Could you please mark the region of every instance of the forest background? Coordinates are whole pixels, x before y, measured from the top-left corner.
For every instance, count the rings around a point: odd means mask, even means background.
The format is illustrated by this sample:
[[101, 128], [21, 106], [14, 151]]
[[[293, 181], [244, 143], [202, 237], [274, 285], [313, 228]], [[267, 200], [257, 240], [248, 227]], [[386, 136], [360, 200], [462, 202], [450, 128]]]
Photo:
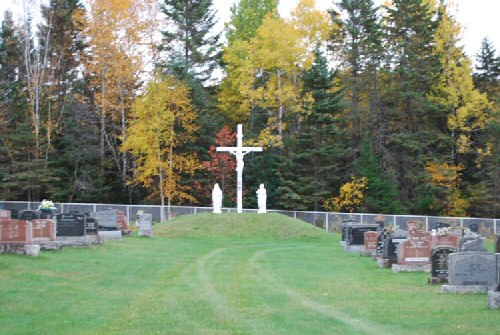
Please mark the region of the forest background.
[[467, 58], [460, 43], [460, 27], [443, 0], [393, 0], [379, 7], [370, 0], [334, 0], [329, 11], [316, 11], [313, 0], [301, 0], [288, 18], [280, 17], [276, 0], [242, 0], [231, 7], [231, 17], [221, 35], [214, 28], [216, 18], [212, 0], [86, 0], [49, 0], [42, 6], [40, 19], [34, 27], [34, 8], [25, 7], [22, 21], [6, 11], [0, 32], [0, 199], [38, 201], [45, 198], [60, 202], [145, 203], [210, 205], [212, 185], [217, 181], [223, 190], [225, 206], [235, 206], [235, 162], [231, 154], [215, 153], [215, 147], [235, 144], [235, 124], [244, 124], [245, 144], [264, 146], [264, 152], [248, 155], [245, 164], [245, 207], [256, 206], [254, 192], [262, 182], [268, 190], [268, 209], [323, 210], [402, 214], [499, 217], [500, 170], [500, 130], [499, 89], [500, 59], [492, 43], [484, 38], [474, 60]]

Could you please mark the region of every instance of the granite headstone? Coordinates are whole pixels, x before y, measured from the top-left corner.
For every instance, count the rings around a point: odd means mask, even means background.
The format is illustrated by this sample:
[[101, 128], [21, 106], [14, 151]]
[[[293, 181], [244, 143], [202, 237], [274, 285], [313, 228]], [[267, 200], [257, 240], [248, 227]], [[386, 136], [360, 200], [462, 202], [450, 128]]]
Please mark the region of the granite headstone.
[[150, 237], [152, 237], [153, 233], [152, 222], [152, 214], [146, 213], [142, 213], [144, 214], [139, 215], [139, 236]]
[[85, 221], [83, 215], [72, 213], [65, 213], [56, 215], [57, 225], [57, 236], [85, 236]]
[[35, 210], [21, 210], [20, 212], [19, 210], [18, 216], [19, 220], [22, 220], [31, 221], [35, 219], [40, 219], [40, 212], [39, 212]]
[[107, 210], [105, 211], [101, 211], [95, 212], [95, 217], [97, 221], [98, 225], [98, 229], [101, 231], [113, 231], [120, 230], [115, 210]]
[[31, 244], [33, 241], [33, 236], [32, 225], [31, 221], [12, 219], [4, 219], [0, 221], [0, 243], [27, 244]]
[[33, 238], [34, 240], [39, 239], [47, 239], [50, 241], [56, 241], [56, 225], [54, 221], [50, 219], [33, 219], [32, 222]]
[[453, 253], [448, 255], [448, 282], [452, 285], [482, 285], [489, 286], [496, 285], [497, 281], [497, 262], [494, 254], [483, 252], [461, 252], [457, 253]]

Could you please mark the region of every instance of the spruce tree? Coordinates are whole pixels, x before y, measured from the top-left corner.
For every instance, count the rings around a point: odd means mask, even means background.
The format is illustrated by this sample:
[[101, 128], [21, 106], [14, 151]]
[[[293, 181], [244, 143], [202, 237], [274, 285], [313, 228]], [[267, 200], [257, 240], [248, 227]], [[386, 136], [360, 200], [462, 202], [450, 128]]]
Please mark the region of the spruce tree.
[[289, 156], [290, 161], [286, 164], [291, 165], [284, 171], [293, 171], [293, 175], [289, 174], [285, 176], [287, 181], [281, 189], [281, 195], [282, 199], [298, 200], [294, 203], [290, 203], [287, 207], [294, 206], [299, 209], [319, 210], [322, 206], [322, 202], [337, 189], [340, 183], [341, 158], [344, 152], [341, 143], [342, 132], [339, 128], [339, 118], [343, 107], [342, 100], [342, 92], [336, 84], [336, 73], [329, 70], [327, 61], [318, 46], [315, 51], [315, 59], [311, 68], [303, 74], [304, 83], [303, 94], [309, 96], [304, 107], [303, 119], [293, 147], [293, 152]]
[[184, 79], [182, 75], [188, 72], [192, 74], [195, 78], [203, 82], [209, 79], [213, 70], [217, 64], [220, 49], [219, 39], [220, 33], [214, 33], [213, 29], [215, 25], [216, 12], [213, 8], [212, 0], [164, 0], [161, 6], [162, 11], [166, 16], [170, 28], [162, 32], [163, 40], [159, 50], [167, 51], [167, 58], [162, 65], [168, 69], [170, 73]]

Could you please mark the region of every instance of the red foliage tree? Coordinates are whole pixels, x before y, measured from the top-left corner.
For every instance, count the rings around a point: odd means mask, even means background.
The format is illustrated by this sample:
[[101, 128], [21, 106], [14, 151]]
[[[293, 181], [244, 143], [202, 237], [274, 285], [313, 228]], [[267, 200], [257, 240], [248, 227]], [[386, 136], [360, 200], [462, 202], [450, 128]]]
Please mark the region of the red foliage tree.
[[236, 193], [235, 186], [236, 178], [235, 174], [236, 168], [236, 161], [235, 156], [227, 152], [216, 152], [216, 147], [227, 146], [235, 146], [236, 142], [236, 133], [227, 127], [225, 125], [216, 135], [216, 146], [210, 146], [209, 153], [212, 159], [209, 161], [205, 161], [204, 164], [211, 175], [214, 183], [217, 182], [222, 190], [224, 195], [224, 206], [234, 205], [236, 198]]

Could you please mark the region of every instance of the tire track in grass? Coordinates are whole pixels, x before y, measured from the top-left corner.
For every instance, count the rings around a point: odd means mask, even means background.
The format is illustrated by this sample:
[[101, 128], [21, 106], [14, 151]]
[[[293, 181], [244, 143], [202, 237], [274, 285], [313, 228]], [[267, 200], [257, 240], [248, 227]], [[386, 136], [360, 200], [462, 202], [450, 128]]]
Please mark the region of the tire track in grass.
[[[331, 306], [320, 303], [289, 287], [270, 273], [260, 263], [267, 253], [284, 250], [292, 249], [292, 247], [281, 247], [279, 248], [271, 248], [255, 252], [249, 259], [247, 264], [250, 270], [259, 275], [258, 277], [267, 282], [270, 287], [276, 291], [284, 294], [292, 300], [308, 310], [336, 320], [364, 334], [382, 334], [386, 335], [393, 334], [404, 334], [405, 331], [396, 326], [388, 326], [380, 324], [370, 320], [359, 318], [354, 318], [345, 313], [338, 310]], [[298, 248], [294, 245], [293, 249]]]
[[209, 271], [210, 264], [212, 264], [218, 260], [224, 252], [230, 251], [235, 249], [263, 247], [262, 243], [255, 245], [250, 245], [225, 248], [219, 248], [199, 258], [195, 265], [196, 267], [196, 279], [200, 285], [194, 288], [199, 290], [202, 297], [214, 310], [220, 319], [228, 320], [230, 324], [234, 324], [237, 329], [238, 333], [262, 334], [261, 330], [256, 328], [255, 324], [249, 321], [243, 312], [238, 312], [237, 307], [233, 307], [227, 296], [218, 290], [211, 277]]

